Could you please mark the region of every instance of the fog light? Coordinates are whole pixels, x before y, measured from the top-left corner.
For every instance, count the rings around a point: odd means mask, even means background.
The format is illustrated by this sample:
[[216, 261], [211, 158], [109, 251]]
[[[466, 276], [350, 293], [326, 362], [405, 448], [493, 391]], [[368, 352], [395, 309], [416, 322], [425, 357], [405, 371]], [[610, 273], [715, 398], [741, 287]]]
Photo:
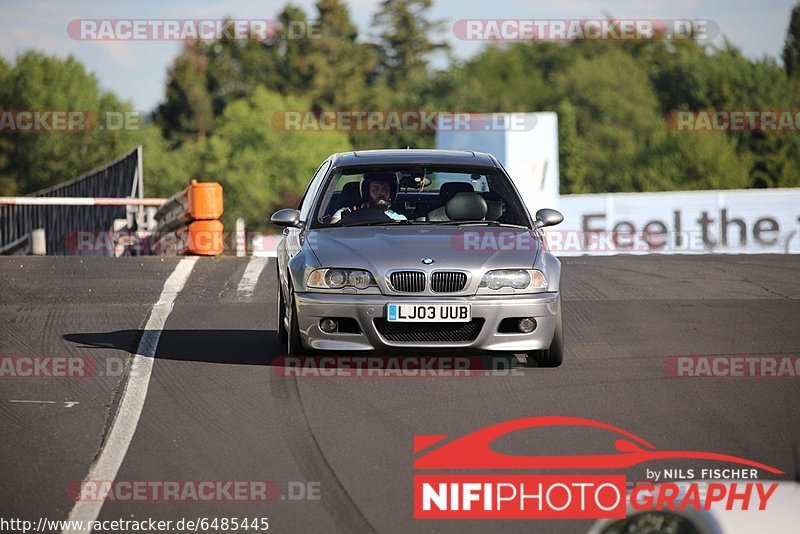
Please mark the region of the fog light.
[[518, 321], [518, 327], [520, 332], [527, 334], [532, 332], [536, 329], [537, 323], [535, 319], [531, 318], [523, 318]]
[[319, 326], [322, 331], [329, 334], [337, 332], [338, 328], [338, 324], [336, 320], [327, 318], [329, 319], [322, 319]]

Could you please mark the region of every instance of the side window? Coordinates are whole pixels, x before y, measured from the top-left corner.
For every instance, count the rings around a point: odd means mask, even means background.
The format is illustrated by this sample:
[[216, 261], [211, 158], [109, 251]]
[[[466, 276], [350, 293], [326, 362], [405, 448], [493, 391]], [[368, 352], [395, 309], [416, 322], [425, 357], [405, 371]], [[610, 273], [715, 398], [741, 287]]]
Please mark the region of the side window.
[[307, 221], [313, 207], [313, 201], [320, 184], [331, 165], [330, 161], [325, 161], [320, 167], [315, 174], [306, 191], [298, 209], [300, 212], [300, 219], [303, 221]]

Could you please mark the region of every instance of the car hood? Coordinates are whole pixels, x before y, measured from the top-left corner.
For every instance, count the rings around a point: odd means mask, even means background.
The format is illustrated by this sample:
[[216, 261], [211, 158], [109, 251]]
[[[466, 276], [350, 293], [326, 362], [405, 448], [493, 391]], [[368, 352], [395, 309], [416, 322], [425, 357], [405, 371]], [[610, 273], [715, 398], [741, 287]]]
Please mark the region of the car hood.
[[[479, 272], [491, 269], [510, 268], [532, 268], [541, 249], [541, 243], [533, 231], [526, 229], [495, 227], [440, 227], [422, 225], [418, 226], [383, 226], [336, 228], [313, 230], [308, 234], [307, 242], [323, 267], [362, 268], [380, 274], [397, 269], [418, 269], [428, 271], [440, 269], [460, 269]], [[433, 260], [433, 264], [425, 265], [422, 261], [425, 257]]]

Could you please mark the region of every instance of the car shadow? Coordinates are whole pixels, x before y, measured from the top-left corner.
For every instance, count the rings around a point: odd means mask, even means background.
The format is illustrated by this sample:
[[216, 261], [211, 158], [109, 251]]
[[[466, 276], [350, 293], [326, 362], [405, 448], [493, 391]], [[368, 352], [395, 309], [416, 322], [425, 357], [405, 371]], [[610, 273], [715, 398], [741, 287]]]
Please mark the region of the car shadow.
[[[155, 357], [162, 360], [191, 361], [210, 363], [246, 365], [265, 365], [286, 351], [280, 344], [275, 330], [223, 330], [219, 329], [197, 330], [167, 330], [161, 331]], [[86, 348], [104, 348], [122, 350], [133, 354], [137, 352], [144, 330], [131, 330], [105, 332], [64, 334], [63, 339]]]
[[[519, 366], [512, 354], [488, 355], [484, 353], [453, 350], [443, 351], [424, 348], [398, 351], [307, 352], [298, 363], [298, 357], [291, 358], [286, 355], [286, 346], [281, 344], [275, 330], [172, 330], [161, 330], [155, 357], [162, 360], [191, 361], [209, 363], [243, 365], [269, 365], [275, 367], [314, 366], [323, 359], [325, 368], [351, 368], [358, 363], [358, 358], [370, 358], [372, 365], [381, 360], [395, 366], [410, 362], [411, 367], [430, 365], [431, 359], [435, 360], [434, 365], [444, 365], [457, 361], [461, 367], [474, 371], [497, 370], [511, 370]], [[144, 330], [129, 329], [106, 332], [82, 333], [70, 333], [62, 336], [64, 340], [84, 348], [121, 350], [133, 354], [137, 353]]]

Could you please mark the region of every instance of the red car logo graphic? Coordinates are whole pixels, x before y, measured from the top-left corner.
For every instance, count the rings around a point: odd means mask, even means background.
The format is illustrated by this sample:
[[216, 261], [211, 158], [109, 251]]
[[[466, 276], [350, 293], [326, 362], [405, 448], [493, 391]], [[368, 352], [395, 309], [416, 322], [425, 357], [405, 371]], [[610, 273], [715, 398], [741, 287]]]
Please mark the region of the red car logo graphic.
[[[469, 470], [490, 469], [620, 469], [655, 460], [674, 459], [697, 459], [735, 463], [764, 470], [774, 474], [784, 474], [780, 470], [748, 459], [722, 454], [698, 451], [659, 451], [651, 444], [639, 437], [615, 426], [584, 418], [557, 416], [537, 416], [507, 421], [484, 428], [448, 442], [415, 458], [414, 469], [422, 470], [465, 469]], [[611, 454], [560, 456], [530, 456], [502, 454], [489, 447], [495, 439], [515, 431], [539, 427], [553, 427], [557, 426], [590, 427], [605, 429], [618, 433], [621, 437], [615, 443], [616, 452]], [[449, 436], [443, 435], [428, 436], [424, 435], [414, 437], [414, 452], [419, 453], [445, 440]]]

